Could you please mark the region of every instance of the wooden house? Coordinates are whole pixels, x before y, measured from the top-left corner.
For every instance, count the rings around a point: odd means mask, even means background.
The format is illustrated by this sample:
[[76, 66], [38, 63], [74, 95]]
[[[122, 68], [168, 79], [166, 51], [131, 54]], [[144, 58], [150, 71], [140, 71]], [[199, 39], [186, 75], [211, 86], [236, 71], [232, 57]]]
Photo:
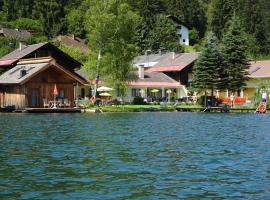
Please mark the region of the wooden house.
[[[161, 51], [157, 54], [143, 55], [136, 58], [134, 64], [138, 69], [139, 71], [142, 70], [147, 74], [146, 78], [139, 78], [136, 82], [148, 82], [147, 85], [141, 85], [145, 88], [139, 88], [138, 83], [127, 84], [130, 86], [131, 90], [138, 89], [138, 91], [148, 90], [152, 88], [158, 89], [157, 96], [162, 98], [166, 96], [167, 91], [175, 91], [176, 98], [183, 98], [188, 96], [188, 90], [192, 83], [192, 71], [194, 64], [198, 57], [200, 53], [186, 53], [164, 52]], [[151, 79], [148, 77], [155, 77], [153, 81], [146, 81]], [[159, 85], [155, 84], [159, 81]], [[129, 97], [132, 94], [131, 91]]]
[[0, 67], [7, 69], [0, 77], [0, 107], [4, 107], [13, 106], [17, 109], [23, 109], [29, 107], [43, 107], [55, 99], [54, 88], [56, 85], [58, 92], [57, 99], [65, 100], [67, 106], [74, 106], [74, 101], [78, 95], [78, 86], [82, 86], [89, 83], [87, 80], [77, 73], [81, 65], [80, 63], [52, 45], [48, 43], [40, 43], [42, 44], [32, 45], [16, 50], [5, 56], [0, 61]]

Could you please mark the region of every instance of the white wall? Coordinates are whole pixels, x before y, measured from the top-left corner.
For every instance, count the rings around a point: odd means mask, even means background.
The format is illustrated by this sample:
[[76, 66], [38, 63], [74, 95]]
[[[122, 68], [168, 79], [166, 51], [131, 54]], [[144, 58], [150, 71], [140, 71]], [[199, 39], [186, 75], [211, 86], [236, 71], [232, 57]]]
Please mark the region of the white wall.
[[180, 36], [180, 44], [187, 45], [188, 47], [189, 43], [189, 31], [187, 27], [183, 25], [177, 25], [180, 27], [177, 32]]

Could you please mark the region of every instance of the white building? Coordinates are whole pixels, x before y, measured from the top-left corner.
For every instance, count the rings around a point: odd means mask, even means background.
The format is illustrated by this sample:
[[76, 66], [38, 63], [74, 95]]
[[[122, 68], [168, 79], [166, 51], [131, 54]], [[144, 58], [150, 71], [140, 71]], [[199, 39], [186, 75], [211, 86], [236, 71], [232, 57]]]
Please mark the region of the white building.
[[170, 15], [166, 17], [170, 18], [176, 25], [177, 30], [177, 34], [179, 34], [180, 38], [179, 40], [180, 44], [184, 45], [189, 46], [189, 28], [182, 22], [177, 18], [173, 16]]
[[189, 46], [189, 29], [185, 26], [181, 24], [178, 24], [177, 27], [177, 34], [181, 35], [180, 36], [180, 44], [184, 45]]

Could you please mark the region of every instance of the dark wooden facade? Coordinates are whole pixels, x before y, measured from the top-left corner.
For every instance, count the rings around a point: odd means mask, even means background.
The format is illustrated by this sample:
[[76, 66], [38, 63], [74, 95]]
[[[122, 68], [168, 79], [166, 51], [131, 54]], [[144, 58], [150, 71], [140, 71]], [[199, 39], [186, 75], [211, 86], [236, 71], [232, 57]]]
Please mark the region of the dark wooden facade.
[[192, 64], [186, 67], [182, 70], [179, 72], [180, 71], [170, 72], [163, 72], [167, 75], [175, 80], [180, 82], [180, 84], [185, 86], [188, 87], [190, 86], [189, 74], [192, 74], [193, 64], [194, 66], [193, 62]]
[[43, 99], [47, 99], [49, 101], [54, 99], [53, 91], [54, 89], [54, 85], [56, 84], [59, 93], [58, 98], [64, 99], [68, 99], [72, 106], [74, 106], [75, 94], [75, 85], [80, 83], [73, 77], [53, 65], [34, 76], [26, 82], [22, 84], [0, 85], [0, 107], [13, 106], [17, 109], [21, 109], [29, 107], [43, 107]]

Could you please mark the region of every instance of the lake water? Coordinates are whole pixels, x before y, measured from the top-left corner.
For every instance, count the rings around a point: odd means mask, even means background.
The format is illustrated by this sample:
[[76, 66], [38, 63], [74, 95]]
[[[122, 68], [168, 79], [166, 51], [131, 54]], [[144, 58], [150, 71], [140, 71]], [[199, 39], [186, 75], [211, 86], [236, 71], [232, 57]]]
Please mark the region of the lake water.
[[244, 114], [162, 113], [133, 113], [126, 114], [0, 114], [0, 199], [123, 199], [202, 199], [206, 198], [215, 199], [270, 199], [270, 115]]

